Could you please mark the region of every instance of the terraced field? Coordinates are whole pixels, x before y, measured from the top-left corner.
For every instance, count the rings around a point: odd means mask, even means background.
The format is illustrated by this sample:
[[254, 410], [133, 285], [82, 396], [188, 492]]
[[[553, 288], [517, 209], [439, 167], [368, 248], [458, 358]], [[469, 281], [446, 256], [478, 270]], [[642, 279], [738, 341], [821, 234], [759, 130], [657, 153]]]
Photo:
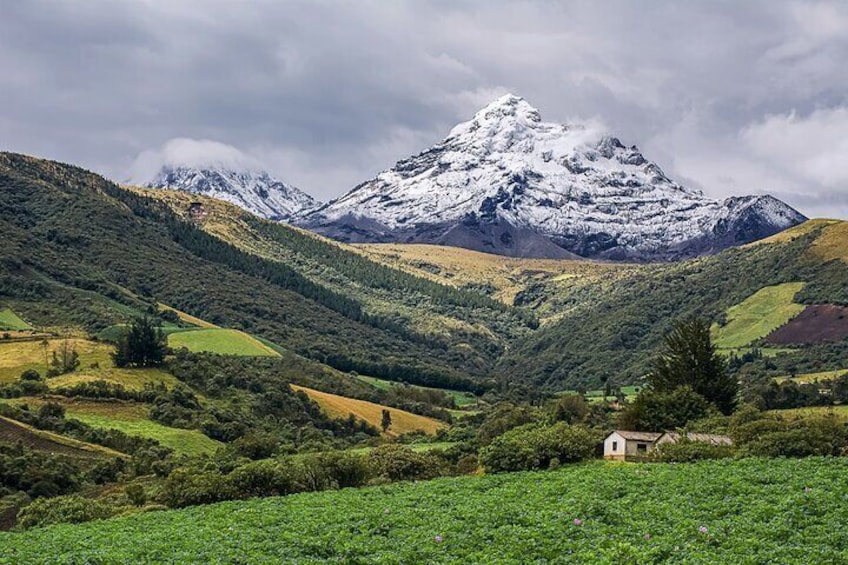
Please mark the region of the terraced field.
[[391, 414], [392, 424], [386, 435], [393, 436], [415, 431], [422, 431], [432, 435], [440, 429], [447, 427], [445, 423], [438, 420], [366, 401], [349, 398], [295, 385], [290, 385], [292, 389], [304, 392], [321, 407], [323, 411], [332, 417], [345, 418], [351, 413], [357, 418], [365, 421], [380, 430], [383, 409], [388, 409]]

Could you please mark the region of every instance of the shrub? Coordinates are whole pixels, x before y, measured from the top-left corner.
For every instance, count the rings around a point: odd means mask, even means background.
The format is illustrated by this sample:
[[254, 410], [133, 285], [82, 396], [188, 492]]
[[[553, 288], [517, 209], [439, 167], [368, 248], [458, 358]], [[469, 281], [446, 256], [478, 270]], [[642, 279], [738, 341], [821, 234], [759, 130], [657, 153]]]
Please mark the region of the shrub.
[[42, 498], [35, 501], [21, 509], [18, 514], [18, 526], [23, 529], [60, 523], [79, 523], [97, 519], [104, 519], [113, 516], [115, 511], [112, 507], [96, 500], [74, 495], [52, 498]]
[[530, 424], [516, 428], [495, 439], [492, 443], [481, 451], [480, 459], [487, 471], [498, 472], [548, 468], [553, 460], [557, 460], [556, 465], [584, 460], [590, 458], [601, 439], [596, 433], [582, 426], [568, 425], [562, 421], [551, 426], [541, 426], [537, 424]]
[[385, 477], [393, 481], [404, 480], [420, 480], [433, 478], [442, 474], [441, 463], [433, 454], [419, 453], [401, 445], [393, 444], [388, 444], [376, 448], [368, 454], [368, 464], [374, 476]]
[[801, 419], [788, 422], [779, 422], [777, 428], [761, 434], [750, 441], [744, 446], [744, 454], [769, 457], [796, 457], [836, 455], [842, 455], [848, 445], [848, 434], [844, 425], [835, 418], [829, 417], [819, 417]]
[[652, 459], [663, 462], [678, 462], [682, 463], [708, 459], [718, 459], [732, 457], [735, 452], [733, 446], [723, 445], [716, 445], [706, 442], [690, 441], [686, 439], [682, 439], [677, 443], [665, 443], [658, 446], [651, 455]]
[[632, 404], [620, 414], [619, 425], [622, 429], [629, 429], [639, 431], [663, 431], [683, 427], [690, 421], [703, 419], [711, 414], [711, 406], [705, 398], [688, 387], [679, 387], [669, 392], [649, 389], [642, 390]]

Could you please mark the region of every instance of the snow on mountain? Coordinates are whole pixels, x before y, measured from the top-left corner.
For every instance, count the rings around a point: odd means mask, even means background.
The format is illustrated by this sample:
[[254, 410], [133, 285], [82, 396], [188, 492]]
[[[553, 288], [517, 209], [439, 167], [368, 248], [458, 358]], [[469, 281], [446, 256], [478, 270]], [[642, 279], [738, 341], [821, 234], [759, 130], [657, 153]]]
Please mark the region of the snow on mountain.
[[720, 202], [668, 179], [659, 166], [647, 160], [635, 146], [627, 146], [587, 124], [560, 124], [543, 122], [539, 112], [519, 96], [505, 95], [479, 111], [470, 121], [455, 126], [446, 139], [418, 155], [405, 159], [339, 198], [297, 218], [297, 222], [334, 238], [350, 241], [397, 241], [443, 243], [509, 255], [557, 257], [575, 253], [582, 256], [618, 259], [671, 259], [718, 251], [723, 248], [764, 237], [805, 220], [801, 214], [771, 196], [734, 197]]
[[273, 177], [262, 169], [261, 164], [234, 147], [213, 141], [178, 138], [165, 143], [160, 149], [143, 153], [137, 161], [139, 168], [157, 171], [151, 180], [148, 173], [136, 173], [143, 185], [150, 188], [166, 188], [204, 195], [230, 202], [262, 217], [278, 220], [290, 220], [295, 214], [303, 213], [320, 205], [315, 199], [297, 188]]

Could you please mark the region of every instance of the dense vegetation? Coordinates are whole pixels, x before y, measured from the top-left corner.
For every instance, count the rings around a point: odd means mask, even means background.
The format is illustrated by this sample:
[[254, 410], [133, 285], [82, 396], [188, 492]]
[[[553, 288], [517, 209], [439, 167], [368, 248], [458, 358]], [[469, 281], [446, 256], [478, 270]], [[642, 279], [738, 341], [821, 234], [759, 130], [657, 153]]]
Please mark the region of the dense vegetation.
[[196, 562], [352, 562], [409, 563], [482, 562], [519, 563], [551, 561], [630, 563], [684, 562], [689, 563], [838, 563], [848, 560], [848, 534], [844, 517], [847, 512], [848, 469], [844, 460], [815, 458], [800, 461], [778, 460], [707, 461], [684, 466], [658, 464], [650, 467], [596, 464], [564, 468], [558, 471], [459, 478], [220, 504], [177, 511], [151, 513], [77, 526], [61, 525], [28, 532], [0, 534], [0, 555], [9, 563], [158, 562], [175, 558]]

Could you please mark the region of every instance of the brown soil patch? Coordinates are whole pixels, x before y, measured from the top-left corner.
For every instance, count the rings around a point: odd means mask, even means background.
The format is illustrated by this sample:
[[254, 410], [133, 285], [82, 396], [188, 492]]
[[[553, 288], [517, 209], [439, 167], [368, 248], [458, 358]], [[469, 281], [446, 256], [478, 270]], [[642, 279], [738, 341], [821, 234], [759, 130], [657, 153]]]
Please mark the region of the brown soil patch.
[[767, 337], [767, 341], [772, 344], [782, 345], [801, 344], [816, 344], [841, 341], [848, 338], [848, 307], [839, 306], [830, 304], [808, 306], [797, 316], [784, 325], [773, 332]]

